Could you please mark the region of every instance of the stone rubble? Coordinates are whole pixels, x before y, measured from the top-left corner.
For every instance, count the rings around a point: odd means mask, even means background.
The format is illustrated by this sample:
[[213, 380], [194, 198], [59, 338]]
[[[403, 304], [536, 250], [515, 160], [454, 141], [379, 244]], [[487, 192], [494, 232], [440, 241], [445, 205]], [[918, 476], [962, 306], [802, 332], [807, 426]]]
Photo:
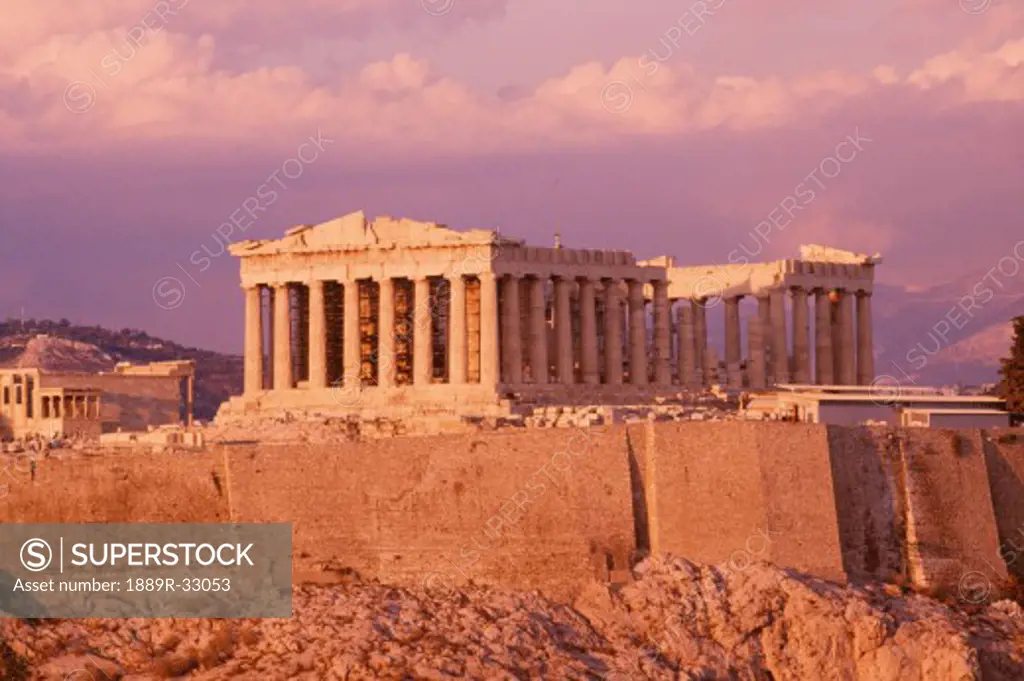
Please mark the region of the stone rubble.
[[920, 595], [902, 595], [880, 586], [840, 586], [760, 563], [734, 569], [698, 565], [679, 559], [648, 560], [634, 568], [635, 583], [612, 588], [596, 583], [587, 586], [572, 607], [549, 600], [537, 592], [515, 592], [472, 585], [450, 593], [395, 587], [349, 575], [342, 583], [329, 586], [297, 586], [294, 591], [294, 616], [287, 620], [0, 620], [0, 637], [11, 649], [3, 664], [28, 663], [29, 679], [58, 681], [188, 679], [198, 681], [238, 679], [352, 681], [366, 679], [656, 679], [773, 681], [1007, 681], [1024, 678], [1024, 610], [1007, 600], [965, 612]]
[[639, 423], [652, 419], [658, 421], [710, 421], [765, 420], [764, 414], [739, 410], [736, 398], [717, 391], [694, 394], [681, 393], [673, 398], [659, 398], [648, 403], [568, 405], [519, 404], [516, 413], [494, 418], [425, 414], [420, 418], [391, 419], [379, 416], [341, 415], [322, 412], [287, 412], [222, 416], [204, 429], [205, 442], [215, 444], [249, 442], [282, 443], [336, 444], [363, 438], [428, 435], [484, 430], [495, 431], [523, 428], [582, 428], [622, 423]]
[[168, 452], [178, 450], [202, 450], [205, 444], [203, 430], [198, 428], [187, 428], [180, 425], [164, 425], [155, 427], [151, 426], [147, 431], [123, 431], [119, 428], [117, 432], [100, 434], [98, 446], [103, 449], [134, 449], [147, 448], [156, 453]]

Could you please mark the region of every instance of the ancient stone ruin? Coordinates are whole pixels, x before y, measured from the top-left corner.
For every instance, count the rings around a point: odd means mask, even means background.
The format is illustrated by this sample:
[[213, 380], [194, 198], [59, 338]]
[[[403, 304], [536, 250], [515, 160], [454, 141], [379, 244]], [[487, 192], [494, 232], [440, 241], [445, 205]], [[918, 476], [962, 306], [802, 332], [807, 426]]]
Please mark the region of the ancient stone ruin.
[[[630, 252], [531, 246], [493, 230], [456, 231], [439, 224], [384, 217], [370, 221], [359, 211], [318, 225], [292, 228], [279, 240], [237, 242], [230, 251], [239, 258], [246, 305], [244, 394], [224, 405], [223, 414], [313, 410], [375, 414], [398, 418], [422, 414], [505, 416], [521, 404], [579, 405], [645, 403], [720, 384], [734, 390], [760, 390], [784, 382], [869, 385], [874, 376], [870, 301], [876, 264], [882, 259], [818, 246], [802, 246], [800, 258], [767, 263], [681, 268], [669, 257], [640, 262]], [[725, 341], [724, 364], [708, 341], [708, 312], [724, 301]], [[739, 300], [747, 295], [757, 299], [758, 311], [748, 322], [746, 358], [743, 354]], [[812, 357], [808, 297], [815, 296], [815, 343]]]

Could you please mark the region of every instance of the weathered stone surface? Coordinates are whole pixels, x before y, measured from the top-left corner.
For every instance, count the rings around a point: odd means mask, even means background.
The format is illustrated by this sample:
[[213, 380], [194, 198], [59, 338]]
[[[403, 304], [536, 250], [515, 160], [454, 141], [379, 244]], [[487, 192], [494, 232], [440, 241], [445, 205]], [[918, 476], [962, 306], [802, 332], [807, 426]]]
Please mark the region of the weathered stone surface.
[[[760, 559], [822, 577], [888, 581], [975, 602], [989, 602], [1005, 589], [1007, 573], [1020, 573], [1020, 505], [1011, 490], [1021, 448], [1011, 442], [1012, 430], [995, 436], [984, 432], [849, 428], [776, 423], [662, 422], [656, 410], [616, 417], [597, 411], [550, 411], [552, 421], [569, 420], [551, 430], [483, 420], [467, 431], [419, 437], [364, 438], [347, 432], [345, 422], [306, 430], [300, 421], [281, 422], [280, 429], [297, 431], [301, 440], [221, 444], [204, 452], [155, 454], [139, 451], [108, 453], [62, 449], [0, 456], [0, 522], [244, 521], [293, 523], [298, 579], [323, 579], [324, 564], [411, 583], [476, 581], [572, 594], [586, 578], [618, 582], [632, 552], [674, 553], [707, 562], [741, 565]], [[573, 420], [597, 417], [603, 424], [577, 429]]]
[[287, 620], [132, 620], [0, 621], [0, 634], [30, 666], [34, 679], [48, 679], [80, 669], [102, 669], [116, 678], [150, 681], [185, 674], [196, 681], [259, 679], [437, 679], [454, 678], [665, 679], [881, 681], [1010, 681], [1024, 676], [1024, 614], [1016, 603], [1002, 601], [971, 613], [957, 611], [924, 596], [890, 594], [876, 587], [844, 587], [764, 564], [750, 564], [739, 570], [716, 568], [673, 559], [646, 561], [635, 568], [636, 582], [616, 591], [594, 583], [570, 606], [539, 594], [469, 586], [458, 590], [402, 589], [355, 577], [340, 585], [296, 588], [294, 617]]

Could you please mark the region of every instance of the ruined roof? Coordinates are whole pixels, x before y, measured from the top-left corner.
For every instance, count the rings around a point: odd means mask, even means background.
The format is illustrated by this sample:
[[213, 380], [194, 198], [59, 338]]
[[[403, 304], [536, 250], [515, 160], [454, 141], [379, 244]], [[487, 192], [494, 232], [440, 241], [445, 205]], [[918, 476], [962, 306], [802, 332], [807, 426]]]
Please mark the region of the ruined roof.
[[315, 225], [303, 225], [288, 229], [283, 238], [275, 240], [250, 240], [233, 244], [229, 250], [234, 255], [241, 257], [289, 252], [301, 252], [404, 247], [417, 248], [468, 245], [522, 245], [523, 241], [501, 237], [496, 229], [454, 230], [442, 224], [382, 216], [372, 220], [366, 218], [362, 210]]
[[800, 260], [810, 262], [823, 262], [843, 264], [870, 265], [881, 264], [883, 260], [881, 254], [867, 255], [821, 245], [800, 245]]

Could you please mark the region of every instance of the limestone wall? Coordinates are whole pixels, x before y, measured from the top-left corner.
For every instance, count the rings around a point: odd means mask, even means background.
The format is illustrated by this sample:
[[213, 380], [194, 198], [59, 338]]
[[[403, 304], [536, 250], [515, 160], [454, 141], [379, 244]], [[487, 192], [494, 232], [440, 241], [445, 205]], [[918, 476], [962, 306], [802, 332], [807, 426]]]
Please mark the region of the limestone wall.
[[122, 454], [66, 460], [41, 459], [34, 483], [26, 466], [4, 468], [0, 498], [0, 522], [91, 521], [282, 521], [294, 523], [296, 577], [302, 580], [325, 564], [399, 582], [415, 581], [446, 590], [469, 579], [569, 594], [590, 579], [621, 579], [634, 551], [678, 554], [736, 571], [759, 559], [829, 578], [878, 578], [941, 590], [955, 590], [966, 575], [981, 573], [996, 586], [1009, 570], [1019, 576], [1024, 566], [1024, 507], [1024, 432], [864, 428], [780, 423], [651, 423], [590, 429], [535, 429], [387, 439], [334, 446], [231, 446], [191, 455]]
[[181, 379], [176, 377], [108, 374], [44, 374], [44, 387], [97, 388], [103, 391], [101, 399], [101, 417], [106, 432], [120, 427], [126, 430], [145, 430], [147, 426], [179, 423], [182, 406]]
[[610, 570], [626, 570], [635, 541], [624, 427], [573, 429], [392, 439], [340, 446], [229, 448], [233, 515], [236, 520], [293, 522], [296, 565], [300, 572], [325, 561], [384, 578], [425, 580], [438, 588], [468, 580], [561, 587], [594, 578], [608, 579]]
[[845, 572], [853, 579], [878, 578], [889, 581], [906, 582], [908, 573], [905, 558], [906, 530], [905, 495], [900, 476], [898, 441], [882, 431], [840, 426], [826, 426], [839, 535]]
[[34, 479], [28, 456], [0, 458], [0, 523], [23, 523], [226, 522], [228, 518], [223, 471], [220, 463], [208, 454], [168, 455], [155, 456], [147, 452], [125, 455], [84, 456], [57, 449], [52, 456], [38, 460]]
[[[989, 485], [992, 472], [986, 465], [981, 430], [877, 429], [782, 423], [652, 424], [644, 469], [653, 546], [657, 551], [678, 554], [734, 568], [758, 558], [830, 578], [877, 579], [907, 583], [929, 590], [956, 592], [964, 576], [981, 572], [996, 585], [1007, 576], [997, 556], [1000, 539]], [[1024, 502], [1014, 502], [1008, 523], [1024, 519]], [[1024, 466], [1019, 452], [1012, 460]]]
[[984, 443], [986, 467], [989, 473], [989, 486], [1000, 542], [998, 557], [989, 557], [989, 561], [994, 565], [1004, 564], [1009, 572], [1020, 580], [1024, 580], [1024, 431], [992, 431]]
[[[908, 549], [912, 582], [920, 587], [943, 590], [956, 588], [963, 575], [983, 570], [997, 555], [999, 540], [989, 486], [989, 473], [986, 469], [981, 431], [921, 429], [907, 438], [903, 451], [907, 509]], [[1002, 580], [1006, 575], [1005, 568], [995, 564], [995, 579]]]
[[662, 423], [650, 425], [644, 472], [650, 512], [656, 517], [651, 544], [658, 552], [677, 554], [738, 569], [753, 560], [770, 561], [834, 579], [844, 578], [825, 426], [776, 423]]

